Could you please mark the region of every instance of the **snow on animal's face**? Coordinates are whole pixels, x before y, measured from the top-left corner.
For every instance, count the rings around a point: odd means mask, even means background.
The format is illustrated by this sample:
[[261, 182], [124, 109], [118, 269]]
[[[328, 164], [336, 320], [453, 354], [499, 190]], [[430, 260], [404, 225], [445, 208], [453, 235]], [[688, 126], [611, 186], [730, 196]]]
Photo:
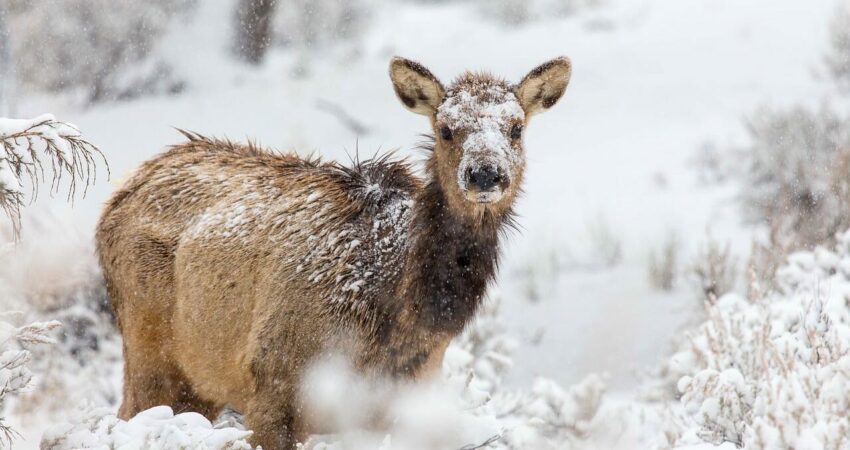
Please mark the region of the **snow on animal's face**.
[[448, 92], [437, 110], [435, 126], [440, 152], [436, 158], [446, 159], [456, 173], [456, 179], [459, 190], [467, 200], [476, 203], [490, 203], [498, 201], [510, 187], [512, 180], [519, 178], [523, 165], [522, 132], [525, 120], [525, 114], [516, 96], [504, 82], [483, 76], [470, 76], [458, 80]]
[[512, 203], [522, 178], [525, 160], [522, 138], [524, 127], [528, 117], [551, 107], [560, 99], [566, 88], [571, 74], [571, 64], [567, 58], [561, 57], [540, 65], [527, 74], [520, 83], [513, 85], [487, 74], [465, 73], [446, 89], [434, 75], [419, 63], [401, 58], [394, 58], [390, 65], [390, 74], [395, 92], [404, 105], [412, 111], [430, 117], [436, 139], [435, 152], [431, 160], [431, 175], [435, 176], [455, 208], [479, 211], [481, 207], [504, 211]]

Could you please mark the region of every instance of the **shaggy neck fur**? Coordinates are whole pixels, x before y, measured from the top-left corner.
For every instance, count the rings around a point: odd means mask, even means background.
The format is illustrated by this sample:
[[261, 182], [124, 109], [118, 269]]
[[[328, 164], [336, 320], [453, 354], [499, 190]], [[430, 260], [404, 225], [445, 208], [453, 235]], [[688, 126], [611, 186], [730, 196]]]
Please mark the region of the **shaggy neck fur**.
[[474, 315], [483, 298], [489, 282], [494, 278], [498, 264], [498, 250], [500, 234], [511, 221], [512, 215], [509, 209], [500, 213], [483, 208], [476, 214], [455, 210], [449, 203], [448, 195], [436, 169], [433, 152], [427, 170], [427, 183], [416, 199], [411, 227], [411, 244], [407, 261], [408, 284], [404, 297], [408, 303], [414, 319], [419, 325], [436, 333], [459, 334]]

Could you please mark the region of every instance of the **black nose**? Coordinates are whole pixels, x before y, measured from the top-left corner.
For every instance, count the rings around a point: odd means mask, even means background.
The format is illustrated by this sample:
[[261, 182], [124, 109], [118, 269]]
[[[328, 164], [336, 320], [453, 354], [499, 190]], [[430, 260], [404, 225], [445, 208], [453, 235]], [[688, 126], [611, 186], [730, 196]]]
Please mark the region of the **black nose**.
[[488, 191], [503, 181], [503, 178], [497, 168], [492, 166], [481, 166], [469, 170], [467, 174], [469, 184], [473, 185], [480, 191]]

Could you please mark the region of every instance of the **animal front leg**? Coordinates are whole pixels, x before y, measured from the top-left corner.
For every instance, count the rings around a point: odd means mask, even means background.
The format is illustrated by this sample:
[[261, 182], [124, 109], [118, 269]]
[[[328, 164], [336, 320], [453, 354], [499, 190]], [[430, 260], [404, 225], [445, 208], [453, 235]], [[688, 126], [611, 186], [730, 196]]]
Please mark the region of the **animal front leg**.
[[298, 424], [300, 424], [299, 413], [294, 406], [294, 397], [278, 392], [258, 392], [249, 405], [245, 417], [247, 428], [253, 431], [251, 442], [253, 446], [261, 446], [265, 450], [290, 450], [295, 448], [299, 438], [304, 439], [304, 434], [300, 432]]

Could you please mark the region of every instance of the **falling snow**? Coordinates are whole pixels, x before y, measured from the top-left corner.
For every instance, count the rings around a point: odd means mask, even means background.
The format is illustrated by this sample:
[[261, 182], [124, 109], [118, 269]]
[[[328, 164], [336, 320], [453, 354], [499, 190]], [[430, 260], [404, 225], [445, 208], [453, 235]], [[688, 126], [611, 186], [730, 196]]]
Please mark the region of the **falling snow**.
[[[102, 182], [71, 210], [45, 195], [27, 208], [29, 238], [16, 245], [0, 241], [0, 309], [23, 309], [29, 322], [57, 318], [51, 302], [102, 305], [97, 282], [83, 295], [70, 295], [68, 278], [81, 269], [97, 275], [90, 235], [104, 202], [129, 171], [179, 139], [169, 127], [178, 126], [241, 140], [246, 135], [278, 148], [313, 151], [344, 162], [356, 142], [362, 152], [399, 146], [402, 157], [430, 127], [398, 106], [386, 81], [386, 62], [391, 54], [416, 58], [440, 76], [485, 67], [516, 81], [534, 65], [563, 53], [575, 61], [574, 81], [564, 101], [529, 130], [527, 193], [518, 205], [523, 231], [510, 237], [490, 304], [502, 304], [502, 313], [482, 316], [446, 351], [444, 392], [414, 390], [389, 398], [380, 395], [387, 386], [353, 384], [345, 371], [332, 372], [316, 397], [328, 402], [333, 413], [357, 425], [376, 398], [395, 414], [390, 430], [374, 433], [358, 425], [338, 435], [312, 437], [309, 449], [379, 448], [409, 450], [430, 441], [437, 448], [471, 448], [496, 435], [493, 449], [629, 449], [842, 448], [848, 446], [848, 322], [846, 300], [850, 287], [850, 250], [846, 234], [836, 244], [792, 254], [769, 279], [777, 288], [751, 296], [745, 267], [753, 238], [769, 231], [742, 223], [735, 198], [753, 193], [735, 186], [735, 173], [746, 165], [740, 152], [727, 156], [724, 147], [745, 148], [747, 118], [763, 101], [773, 106], [826, 103], [842, 112], [847, 95], [831, 86], [824, 56], [830, 45], [846, 49], [846, 22], [835, 21], [839, 39], [826, 35], [836, 1], [757, 0], [718, 6], [715, 1], [665, 2], [514, 0], [457, 2], [313, 1], [283, 9], [286, 32], [276, 35], [261, 66], [249, 66], [233, 59], [231, 40], [234, 2], [150, 2], [193, 5], [183, 15], [131, 2], [80, 0], [39, 13], [47, 0], [30, 0], [11, 12], [12, 48], [22, 49], [13, 110], [25, 115], [50, 110], [81, 125], [85, 136], [102, 147], [113, 167], [113, 183]], [[293, 252], [285, 240], [262, 242], [335, 305], [359, 305], [399, 264], [394, 255], [409, 243], [413, 198], [366, 179], [360, 197], [387, 199], [365, 219], [337, 227], [331, 192], [317, 185], [283, 194], [264, 182], [188, 167], [180, 175], [235, 193], [206, 200], [184, 186], [171, 193], [176, 203], [195, 210], [179, 237], [181, 244], [217, 240], [238, 250], [276, 230], [309, 242], [310, 252]], [[156, 407], [127, 422], [114, 417], [120, 400], [121, 342], [111, 321], [67, 327], [58, 345], [31, 348], [29, 392], [7, 394], [0, 417], [23, 435], [12, 448], [35, 449], [43, 437], [57, 449], [91, 447], [247, 448], [245, 430]], [[481, 160], [506, 168], [525, 158], [508, 138], [511, 123], [525, 116], [511, 91], [501, 88], [479, 95], [450, 93], [437, 118], [455, 129], [464, 169]], [[685, 279], [693, 248], [706, 238], [706, 229], [738, 255], [738, 288], [704, 310]], [[646, 256], [673, 231], [678, 235], [678, 283], [670, 292], [653, 292], [646, 280]], [[788, 145], [803, 156], [797, 163], [819, 183], [826, 169], [815, 153], [824, 140], [808, 141], [803, 128], [796, 137], [764, 140], [766, 156]], [[135, 23], [138, 15], [158, 39], [145, 38], [145, 61], [129, 57], [109, 65], [98, 49], [115, 50], [140, 28], [103, 26]], [[65, 340], [85, 339], [95, 327], [112, 330], [112, 337], [97, 336], [81, 369]], [[88, 28], [61, 14], [81, 4], [109, 6]], [[691, 168], [696, 158], [720, 172], [718, 185], [697, 182]], [[26, 120], [0, 119], [0, 134], [22, 129], [52, 116]], [[19, 190], [19, 181], [0, 160], [0, 182]], [[79, 41], [87, 45], [69, 67], [58, 50], [77, 50]], [[43, 130], [47, 136], [80, 136], [75, 128]], [[786, 164], [794, 193], [799, 192], [798, 167]], [[602, 249], [613, 247], [623, 256], [603, 265]], [[845, 133], [846, 115], [839, 115], [827, 129]], [[45, 78], [66, 80], [45, 92]], [[637, 377], [663, 360], [663, 371]], [[162, 201], [150, 203], [151, 211], [169, 211]], [[314, 108], [320, 97], [339, 108]], [[105, 97], [91, 103], [92, 93], [103, 86]], [[833, 65], [848, 58], [838, 53], [827, 58]], [[0, 239], [9, 234], [0, 215]], [[91, 82], [105, 70], [104, 86]], [[40, 39], [46, 27], [56, 39]]]

